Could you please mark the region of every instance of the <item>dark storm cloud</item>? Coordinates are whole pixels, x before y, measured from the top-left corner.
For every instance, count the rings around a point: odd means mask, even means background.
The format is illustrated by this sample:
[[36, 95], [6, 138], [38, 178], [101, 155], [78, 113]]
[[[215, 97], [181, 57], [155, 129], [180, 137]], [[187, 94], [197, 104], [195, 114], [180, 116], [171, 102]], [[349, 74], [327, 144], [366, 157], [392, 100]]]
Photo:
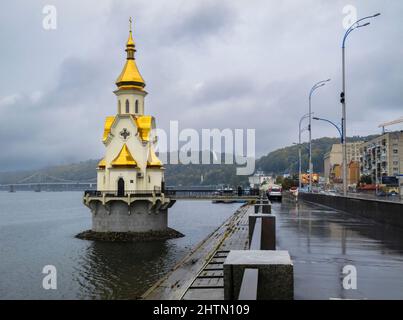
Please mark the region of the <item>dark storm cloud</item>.
[[170, 38], [175, 41], [187, 41], [196, 42], [202, 40], [208, 36], [215, 35], [230, 26], [235, 20], [236, 14], [238, 13], [231, 8], [230, 4], [219, 1], [201, 1], [196, 3], [195, 7], [188, 8], [178, 8], [176, 19], [170, 29]]
[[246, 81], [241, 80], [243, 77], [239, 74], [234, 74], [232, 75], [228, 75], [225, 77], [218, 77], [206, 83], [201, 84], [197, 87], [196, 91], [192, 97], [193, 103], [195, 105], [212, 103], [213, 102], [218, 103], [216, 102], [238, 99], [243, 96], [250, 95], [254, 92], [256, 88], [256, 84], [251, 82], [254, 80]]
[[[97, 150], [96, 146], [101, 132], [100, 128], [96, 131], [90, 129], [86, 129], [89, 118], [98, 118], [99, 128], [102, 124], [102, 118], [97, 115], [97, 105], [103, 102], [99, 95], [88, 95], [87, 92], [107, 92], [107, 86], [102, 83], [102, 70], [96, 68], [96, 64], [92, 61], [85, 61], [75, 58], [71, 58], [61, 63], [59, 80], [50, 91], [33, 95], [18, 95], [12, 101], [3, 104], [0, 110], [0, 143], [3, 152], [0, 153], [0, 162], [6, 170], [21, 166], [28, 168], [52, 164], [55, 158], [60, 162], [64, 163], [83, 159], [83, 155]], [[79, 135], [93, 137], [95, 144], [87, 145], [84, 140], [79, 144]]]
[[[403, 23], [400, 16], [403, 6], [401, 1], [325, 1], [317, 0], [295, 1], [240, 0], [204, 1], [100, 1], [90, 0], [79, 4], [68, 1], [55, 2], [59, 17], [57, 31], [44, 31], [42, 27], [42, 1], [31, 1], [21, 10], [22, 2], [7, 0], [0, 14], [0, 39], [2, 46], [0, 100], [0, 170], [34, 167], [101, 157], [104, 151], [101, 139], [104, 117], [116, 113], [115, 80], [124, 65], [124, 46], [127, 38], [128, 16], [133, 15], [138, 66], [147, 84], [146, 112], [155, 116], [159, 127], [168, 130], [169, 120], [178, 120], [181, 128], [256, 128], [256, 147], [258, 156], [298, 140], [298, 121], [308, 110], [308, 91], [319, 80], [333, 78], [330, 83], [316, 92], [313, 98], [313, 110], [317, 115], [337, 121], [340, 117], [341, 59], [340, 43], [344, 33], [342, 8], [348, 4], [356, 6], [359, 17], [380, 11], [383, 15], [366, 28], [353, 33], [347, 43], [348, 135], [378, 133], [377, 124], [402, 116], [403, 98], [403, 45], [402, 41]], [[314, 123], [313, 137], [336, 136], [335, 129], [323, 123]]]

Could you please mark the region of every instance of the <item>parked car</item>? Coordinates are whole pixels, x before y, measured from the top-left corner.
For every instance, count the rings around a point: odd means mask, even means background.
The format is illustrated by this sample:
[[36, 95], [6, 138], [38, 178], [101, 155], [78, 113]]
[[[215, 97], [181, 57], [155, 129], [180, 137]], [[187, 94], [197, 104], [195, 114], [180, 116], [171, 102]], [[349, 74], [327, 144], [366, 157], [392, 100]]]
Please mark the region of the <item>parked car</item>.
[[282, 187], [277, 185], [272, 185], [268, 188], [267, 195], [270, 200], [277, 200], [281, 201], [282, 199]]

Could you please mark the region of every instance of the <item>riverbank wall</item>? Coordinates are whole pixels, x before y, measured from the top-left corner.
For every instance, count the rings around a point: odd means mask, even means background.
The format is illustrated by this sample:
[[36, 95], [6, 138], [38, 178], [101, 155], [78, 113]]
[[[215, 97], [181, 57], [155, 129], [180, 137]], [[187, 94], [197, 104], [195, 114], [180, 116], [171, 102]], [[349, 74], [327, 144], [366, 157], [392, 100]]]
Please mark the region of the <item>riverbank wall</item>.
[[352, 198], [341, 196], [331, 196], [322, 194], [306, 193], [300, 193], [299, 198], [305, 201], [320, 204], [331, 208], [349, 213], [359, 217], [371, 219], [380, 223], [389, 224], [403, 228], [403, 204], [401, 203], [378, 200], [374, 199]]

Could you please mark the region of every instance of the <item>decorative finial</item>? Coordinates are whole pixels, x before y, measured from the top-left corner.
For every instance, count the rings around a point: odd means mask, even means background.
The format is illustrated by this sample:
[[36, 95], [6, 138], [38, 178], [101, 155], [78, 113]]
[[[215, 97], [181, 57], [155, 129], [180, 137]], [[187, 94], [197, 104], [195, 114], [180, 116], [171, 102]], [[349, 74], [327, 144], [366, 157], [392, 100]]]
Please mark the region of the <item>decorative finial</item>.
[[133, 18], [129, 17], [129, 31], [132, 32], [132, 19]]

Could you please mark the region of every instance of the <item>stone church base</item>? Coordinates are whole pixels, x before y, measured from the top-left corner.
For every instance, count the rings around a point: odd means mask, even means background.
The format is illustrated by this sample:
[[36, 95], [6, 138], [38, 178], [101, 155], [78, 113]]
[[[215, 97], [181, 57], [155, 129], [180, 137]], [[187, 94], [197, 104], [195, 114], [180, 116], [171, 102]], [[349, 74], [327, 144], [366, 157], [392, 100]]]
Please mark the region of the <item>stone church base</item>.
[[143, 242], [147, 241], [168, 240], [168, 239], [184, 237], [182, 233], [170, 228], [165, 229], [167, 230], [159, 231], [137, 232], [98, 232], [90, 230], [85, 231], [76, 235], [76, 238], [87, 240], [99, 241], [118, 242]]
[[120, 200], [114, 200], [103, 204], [99, 201], [89, 201], [88, 206], [91, 210], [92, 216], [92, 231], [102, 233], [144, 233], [153, 232], [168, 233], [168, 208], [171, 202], [170, 201], [162, 202], [158, 200], [154, 202], [146, 200], [137, 200], [130, 203]]

